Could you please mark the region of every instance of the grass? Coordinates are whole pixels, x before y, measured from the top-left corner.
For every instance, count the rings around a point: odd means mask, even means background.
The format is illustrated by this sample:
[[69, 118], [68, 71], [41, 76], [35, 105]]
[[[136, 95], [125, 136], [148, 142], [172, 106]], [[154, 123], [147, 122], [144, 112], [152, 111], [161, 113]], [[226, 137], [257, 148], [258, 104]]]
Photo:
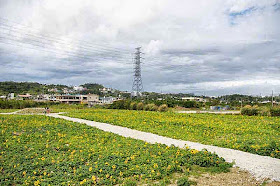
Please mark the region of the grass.
[[6, 113], [18, 111], [20, 109], [0, 109], [0, 113]]
[[80, 118], [113, 124], [153, 133], [173, 138], [186, 140], [235, 149], [262, 155], [280, 158], [280, 117], [251, 116], [233, 115], [196, 114], [182, 114], [170, 112], [165, 113], [141, 111], [121, 110], [97, 109], [85, 109], [81, 110], [70, 111], [66, 115], [72, 117]]
[[20, 185], [24, 184], [41, 185], [66, 185], [89, 184], [105, 185], [120, 184], [124, 183], [132, 185], [140, 183], [154, 183], [158, 181], [161, 183], [166, 183], [173, 179], [173, 174], [179, 174], [184, 176], [205, 170], [211, 172], [226, 172], [231, 165], [227, 163], [216, 155], [205, 151], [199, 151], [187, 149], [180, 149], [173, 146], [169, 147], [165, 145], [155, 144], [149, 144], [142, 141], [123, 137], [110, 133], [102, 131], [86, 125], [40, 115], [0, 115], [0, 139], [1, 143], [0, 150], [0, 179], [1, 185]]

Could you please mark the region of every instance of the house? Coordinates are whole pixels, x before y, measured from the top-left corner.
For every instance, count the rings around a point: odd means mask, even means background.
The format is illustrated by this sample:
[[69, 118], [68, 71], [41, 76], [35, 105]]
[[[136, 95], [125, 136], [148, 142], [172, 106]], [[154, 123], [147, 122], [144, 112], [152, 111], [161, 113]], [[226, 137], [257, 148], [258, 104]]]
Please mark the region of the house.
[[15, 98], [15, 94], [13, 93], [9, 93], [7, 99], [14, 99]]
[[81, 91], [85, 90], [85, 88], [81, 86], [75, 86], [74, 85], [73, 90], [77, 91]]
[[88, 94], [88, 100], [87, 98], [88, 105], [92, 105], [90, 106], [97, 104], [99, 104], [100, 103], [99, 98], [99, 96], [95, 94]]
[[62, 103], [66, 103], [71, 104], [71, 103], [84, 104], [95, 104], [99, 103], [99, 96], [94, 94], [89, 94], [87, 95], [59, 95], [55, 96], [55, 100]]
[[116, 91], [111, 88], [109, 88], [103, 87], [105, 88], [100, 88], [99, 91], [105, 94], [108, 93], [113, 93]]
[[203, 98], [197, 97], [182, 97], [181, 99], [184, 101], [192, 101], [203, 102], [207, 102], [207, 100]]
[[6, 99], [6, 97], [7, 96], [4, 95], [0, 96], [0, 99]]
[[119, 100], [115, 97], [111, 97], [113, 96], [107, 97], [103, 96], [105, 97], [100, 98], [100, 103], [103, 104], [112, 104], [114, 101]]
[[16, 97], [20, 100], [31, 100], [32, 99], [32, 95], [31, 95], [27, 93], [28, 94], [23, 95], [19, 95]]

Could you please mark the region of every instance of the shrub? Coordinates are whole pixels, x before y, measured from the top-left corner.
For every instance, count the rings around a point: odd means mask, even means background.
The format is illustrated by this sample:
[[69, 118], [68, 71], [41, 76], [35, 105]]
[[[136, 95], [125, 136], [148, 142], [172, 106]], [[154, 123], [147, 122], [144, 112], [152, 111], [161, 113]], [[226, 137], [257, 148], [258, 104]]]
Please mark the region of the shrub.
[[156, 106], [156, 105], [152, 103], [153, 104], [148, 104], [144, 106], [144, 110], [149, 111], [157, 111], [158, 110], [158, 106]]
[[158, 110], [158, 106], [154, 104], [151, 104], [150, 109], [150, 111], [157, 111]]
[[252, 107], [249, 105], [244, 106], [241, 110], [241, 114], [244, 115], [252, 116], [253, 115], [258, 115], [258, 106], [254, 106]]
[[143, 110], [144, 108], [144, 104], [141, 102], [140, 101], [137, 105], [136, 109], [139, 110]]
[[268, 107], [264, 106], [260, 107], [259, 106], [258, 113], [259, 115], [264, 116], [271, 116], [270, 111], [270, 109]]
[[136, 102], [132, 102], [130, 105], [130, 110], [136, 110], [137, 108], [137, 103]]
[[149, 111], [150, 109], [151, 104], [146, 104], [144, 107], [144, 109], [145, 111]]
[[270, 112], [271, 116], [280, 116], [280, 107], [272, 107], [271, 109], [270, 107]]
[[160, 106], [159, 105], [158, 110], [160, 112], [164, 112], [168, 111], [168, 106], [165, 104], [164, 104]]

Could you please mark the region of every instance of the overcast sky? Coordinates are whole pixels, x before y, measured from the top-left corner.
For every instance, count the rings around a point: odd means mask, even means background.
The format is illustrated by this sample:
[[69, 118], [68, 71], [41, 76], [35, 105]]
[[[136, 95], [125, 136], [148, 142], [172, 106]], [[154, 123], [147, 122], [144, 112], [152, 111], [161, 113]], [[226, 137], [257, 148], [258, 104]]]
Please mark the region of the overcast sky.
[[106, 86], [122, 90], [131, 90], [133, 79], [133, 68], [132, 55], [136, 47], [141, 46], [143, 53], [142, 76], [145, 91], [193, 93], [197, 94], [216, 95], [239, 93], [245, 94], [262, 95], [270, 94], [273, 89], [276, 94], [280, 94], [280, 0], [140, 0], [17, 0], [0, 0], [0, 81], [33, 81], [45, 83], [76, 85], [92, 82], [100, 83]]

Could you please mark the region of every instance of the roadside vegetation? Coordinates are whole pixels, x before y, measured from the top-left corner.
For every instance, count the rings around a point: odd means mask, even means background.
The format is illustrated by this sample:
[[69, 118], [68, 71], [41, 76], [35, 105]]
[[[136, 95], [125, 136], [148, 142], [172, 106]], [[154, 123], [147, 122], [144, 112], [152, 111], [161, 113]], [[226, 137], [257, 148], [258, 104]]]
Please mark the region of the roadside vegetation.
[[8, 100], [0, 99], [0, 109], [19, 109], [35, 107], [50, 107], [52, 105], [57, 105], [60, 103], [52, 102], [40, 102], [29, 100]]
[[80, 110], [70, 111], [64, 115], [72, 117], [85, 119], [113, 124], [153, 133], [173, 138], [197, 142], [229, 148], [262, 155], [280, 158], [280, 135], [279, 131], [280, 125], [280, 117], [253, 116], [233, 115], [196, 114], [182, 114], [170, 112], [150, 112], [142, 111], [120, 110], [98, 109], [82, 109]]
[[243, 115], [254, 116], [258, 115], [261, 116], [272, 116], [272, 117], [276, 116], [280, 116], [280, 106], [270, 107], [266, 106], [262, 106], [260, 107], [257, 105], [252, 106], [248, 105], [244, 106], [241, 110], [241, 114]]
[[0, 113], [8, 113], [18, 111], [20, 109], [0, 109]]
[[[210, 153], [205, 150], [201, 151], [193, 150], [187, 148], [181, 149], [173, 146], [169, 147], [165, 145], [155, 144], [149, 144], [142, 141], [123, 137], [110, 133], [102, 131], [86, 125], [44, 116], [8, 115], [0, 115], [0, 138], [1, 142], [0, 169], [0, 181], [2, 185], [21, 185], [25, 184], [38, 185], [74, 185], [83, 184], [88, 185], [92, 184], [101, 185], [124, 184], [131, 185], [135, 185], [139, 183], [158, 183], [164, 185], [174, 183], [178, 180], [178, 185], [188, 185], [192, 183], [187, 179], [191, 175], [196, 175], [200, 172], [227, 172], [232, 165], [226, 162], [215, 154]], [[176, 177], [172, 176], [176, 173]]]

